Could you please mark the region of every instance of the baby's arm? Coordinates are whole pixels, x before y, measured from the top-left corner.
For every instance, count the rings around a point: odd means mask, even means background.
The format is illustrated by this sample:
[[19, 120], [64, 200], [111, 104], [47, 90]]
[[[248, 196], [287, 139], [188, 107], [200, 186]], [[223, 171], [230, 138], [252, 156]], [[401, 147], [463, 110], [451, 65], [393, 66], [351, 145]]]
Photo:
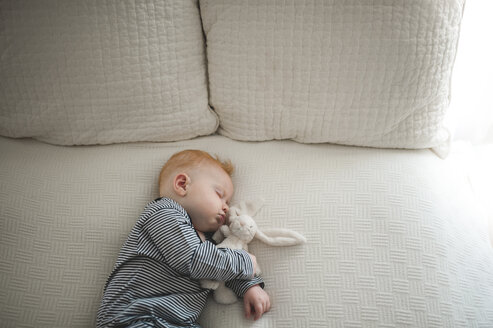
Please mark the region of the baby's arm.
[[193, 279], [208, 279], [222, 281], [226, 281], [236, 279], [249, 279], [253, 276], [254, 270], [254, 262], [248, 253], [242, 250], [219, 249], [209, 241], [201, 242], [195, 230], [190, 223], [181, 213], [174, 209], [161, 209], [147, 219], [142, 228], [143, 232], [143, 236], [151, 241], [154, 246], [158, 248], [158, 253], [168, 265], [178, 272]]
[[262, 315], [270, 309], [270, 299], [268, 294], [263, 290], [264, 284], [262, 277], [256, 276], [251, 280], [234, 280], [226, 282], [226, 286], [232, 289], [238, 297], [243, 297], [243, 300], [246, 318], [252, 318], [255, 320], [259, 319]]
[[207, 241], [202, 243], [196, 248], [190, 264], [190, 277], [193, 279], [207, 279], [221, 281], [228, 281], [236, 279], [249, 279], [254, 275], [255, 263], [249, 253], [243, 250], [221, 249]]
[[226, 287], [232, 289], [235, 294], [239, 297], [244, 297], [245, 293], [252, 287], [254, 286], [258, 286], [262, 288], [264, 288], [264, 284], [263, 279], [259, 276], [255, 276], [255, 277], [249, 280], [238, 280], [240, 279], [228, 281], [225, 283]]

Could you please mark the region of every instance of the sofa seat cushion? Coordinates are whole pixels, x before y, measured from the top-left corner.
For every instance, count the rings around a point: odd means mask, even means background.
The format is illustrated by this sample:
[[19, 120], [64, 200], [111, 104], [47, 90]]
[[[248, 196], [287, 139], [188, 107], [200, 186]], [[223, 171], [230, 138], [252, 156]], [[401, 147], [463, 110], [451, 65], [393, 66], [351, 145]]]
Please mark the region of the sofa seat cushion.
[[[328, 145], [304, 145], [290, 141], [276, 141], [253, 143], [234, 141], [221, 136], [210, 136], [172, 143], [140, 143], [97, 146], [63, 147], [41, 143], [30, 139], [20, 140], [0, 138], [0, 290], [0, 315], [3, 327], [33, 326], [56, 327], [93, 327], [105, 280], [111, 271], [121, 246], [146, 203], [158, 196], [157, 178], [161, 167], [171, 154], [187, 148], [202, 149], [232, 160], [236, 167], [233, 179], [235, 186], [234, 202], [264, 197], [265, 205], [255, 217], [260, 229], [279, 227], [294, 229], [307, 237], [307, 245], [277, 248], [253, 241], [250, 250], [257, 256], [273, 307], [255, 326], [260, 327], [446, 327], [487, 327], [493, 324], [493, 254], [488, 240], [485, 216], [478, 209], [464, 175], [452, 175], [448, 161], [441, 160], [427, 150], [410, 151], [374, 149]], [[227, 306], [215, 304], [211, 298], [200, 320], [204, 327], [237, 327], [251, 325], [244, 319], [242, 302]]]

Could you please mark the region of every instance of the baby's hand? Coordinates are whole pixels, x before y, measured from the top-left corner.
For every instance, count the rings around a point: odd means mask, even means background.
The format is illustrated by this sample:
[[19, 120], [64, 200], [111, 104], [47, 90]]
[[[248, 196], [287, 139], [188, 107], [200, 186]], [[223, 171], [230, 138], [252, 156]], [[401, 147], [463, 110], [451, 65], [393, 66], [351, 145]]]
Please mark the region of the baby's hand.
[[245, 316], [248, 320], [253, 315], [253, 320], [258, 320], [264, 313], [269, 311], [271, 306], [270, 303], [270, 299], [268, 295], [259, 285], [255, 285], [247, 290], [244, 296], [244, 304]]

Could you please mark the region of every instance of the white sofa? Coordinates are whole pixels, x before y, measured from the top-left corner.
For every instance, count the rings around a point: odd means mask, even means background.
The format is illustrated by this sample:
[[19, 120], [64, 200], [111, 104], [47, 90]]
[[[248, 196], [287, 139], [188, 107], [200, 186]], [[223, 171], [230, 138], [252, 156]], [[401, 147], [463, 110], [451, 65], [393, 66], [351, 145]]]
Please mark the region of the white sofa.
[[271, 311], [255, 322], [244, 319], [241, 302], [226, 307], [210, 300], [199, 322], [206, 327], [493, 327], [493, 254], [487, 234], [487, 222], [470, 189], [466, 175], [444, 158], [448, 136], [441, 123], [450, 97], [450, 80], [464, 3], [457, 1], [252, 1], [231, 0], [63, 1], [1, 1], [0, 56], [0, 291], [0, 322], [2, 327], [93, 327], [104, 284], [125, 238], [147, 202], [158, 196], [157, 179], [161, 166], [173, 152], [189, 148], [203, 149], [235, 163], [233, 202], [264, 197], [265, 205], [256, 217], [259, 228], [286, 227], [306, 235], [306, 245], [278, 249], [253, 241], [250, 249], [258, 258], [273, 306]]

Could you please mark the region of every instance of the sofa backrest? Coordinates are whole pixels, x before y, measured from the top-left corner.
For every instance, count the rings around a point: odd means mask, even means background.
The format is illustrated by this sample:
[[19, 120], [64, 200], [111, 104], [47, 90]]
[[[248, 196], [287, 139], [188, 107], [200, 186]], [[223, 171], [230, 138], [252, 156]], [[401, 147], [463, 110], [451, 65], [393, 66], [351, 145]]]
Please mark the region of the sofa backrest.
[[220, 117], [220, 133], [231, 138], [249, 140], [291, 139], [301, 142], [325, 142], [375, 147], [424, 148], [436, 146], [447, 140], [448, 135], [442, 126], [442, 119], [449, 102], [451, 73], [456, 51], [464, 0], [377, 0], [371, 1], [351, 0], [345, 1], [289, 0], [283, 1], [245, 0], [199, 0], [207, 44], [211, 105]]
[[0, 61], [0, 135], [14, 137], [31, 137], [51, 143], [67, 145], [80, 144], [101, 144], [136, 141], [172, 141], [210, 134], [217, 130], [218, 118], [208, 105], [206, 66], [203, 34], [197, 0], [106, 1], [90, 0], [71, 1], [59, 0], [35, 1], [3, 0], [0, 4], [0, 47], [2, 55]]
[[0, 31], [1, 66], [0, 103], [0, 135], [15, 137], [30, 137], [56, 144], [99, 144], [134, 141], [172, 141], [214, 133], [220, 124], [218, 132], [233, 139], [256, 141], [278, 139], [293, 139], [300, 142], [324, 142], [375, 147], [422, 148], [439, 146], [449, 138], [442, 122], [450, 97], [450, 81], [457, 45], [464, 0], [418, 0], [330, 1], [198, 0], [99, 1], [95, 0], [67, 1], [62, 0], [36, 1], [5, 0], [0, 3], [2, 25]]

